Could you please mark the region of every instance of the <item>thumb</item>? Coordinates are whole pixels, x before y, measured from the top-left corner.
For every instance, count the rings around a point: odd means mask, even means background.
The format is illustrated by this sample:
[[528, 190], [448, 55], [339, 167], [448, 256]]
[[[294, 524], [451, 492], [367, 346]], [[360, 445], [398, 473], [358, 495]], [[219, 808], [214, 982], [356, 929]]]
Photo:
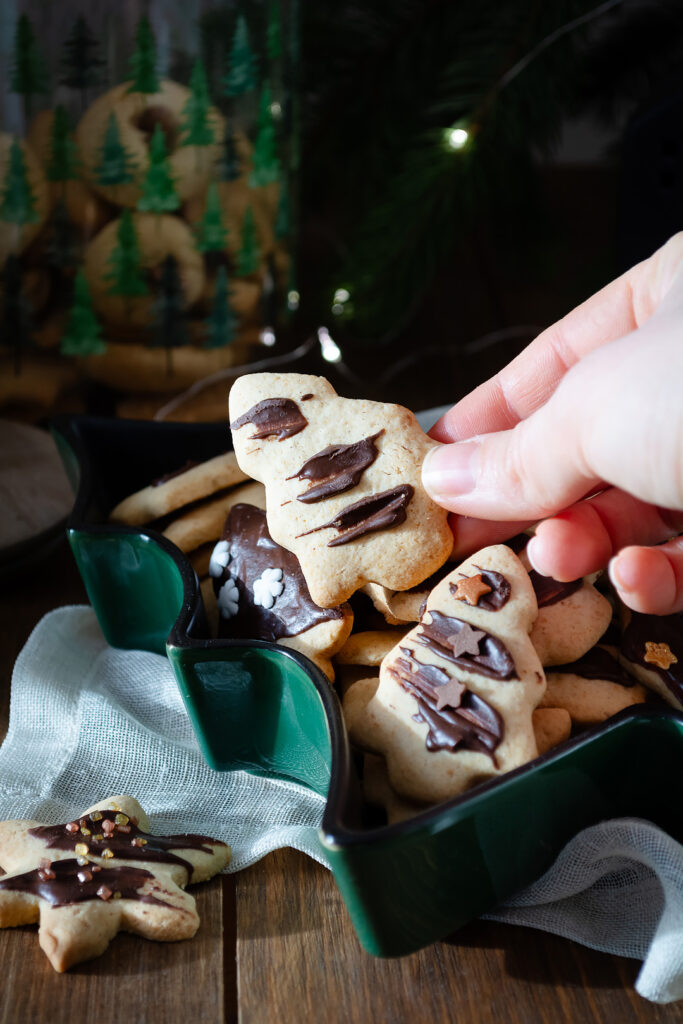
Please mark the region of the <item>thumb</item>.
[[672, 402], [662, 392], [662, 364], [655, 357], [656, 344], [645, 344], [643, 328], [588, 355], [568, 371], [546, 403], [511, 429], [483, 435], [431, 450], [423, 466], [423, 484], [434, 500], [459, 515], [495, 520], [528, 520], [545, 518], [577, 502], [599, 484], [610, 483], [645, 501], [671, 508], [683, 507], [683, 475], [679, 469], [683, 426], [679, 400]]

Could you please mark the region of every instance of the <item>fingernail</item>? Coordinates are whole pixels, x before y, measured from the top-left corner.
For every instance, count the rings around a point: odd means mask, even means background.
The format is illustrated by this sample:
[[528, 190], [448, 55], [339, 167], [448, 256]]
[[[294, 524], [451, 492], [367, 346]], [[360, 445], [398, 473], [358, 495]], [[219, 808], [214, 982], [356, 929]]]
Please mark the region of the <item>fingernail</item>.
[[425, 459], [422, 469], [422, 481], [425, 488], [434, 500], [442, 503], [446, 499], [469, 493], [475, 488], [477, 476], [479, 443], [468, 441], [441, 446], [430, 451]]
[[612, 558], [608, 564], [608, 574], [611, 581], [617, 590], [629, 592], [635, 589], [637, 585], [637, 581], [630, 570], [630, 563], [628, 558], [622, 558], [621, 553]]
[[548, 576], [552, 575], [548, 571], [541, 558], [538, 557], [538, 540], [533, 536], [527, 544], [525, 549], [525, 553], [532, 569], [542, 576]]

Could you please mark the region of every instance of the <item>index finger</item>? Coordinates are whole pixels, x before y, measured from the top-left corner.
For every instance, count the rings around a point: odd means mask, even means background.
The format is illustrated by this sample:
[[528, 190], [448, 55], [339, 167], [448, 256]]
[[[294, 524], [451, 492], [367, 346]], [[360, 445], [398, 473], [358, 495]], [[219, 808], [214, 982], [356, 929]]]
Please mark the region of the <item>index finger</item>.
[[545, 403], [569, 368], [591, 351], [635, 330], [651, 317], [670, 288], [683, 260], [683, 233], [678, 233], [651, 256], [609, 284], [543, 332], [503, 369], [460, 401], [435, 424], [429, 435], [439, 442], [450, 443], [481, 434], [510, 429]]

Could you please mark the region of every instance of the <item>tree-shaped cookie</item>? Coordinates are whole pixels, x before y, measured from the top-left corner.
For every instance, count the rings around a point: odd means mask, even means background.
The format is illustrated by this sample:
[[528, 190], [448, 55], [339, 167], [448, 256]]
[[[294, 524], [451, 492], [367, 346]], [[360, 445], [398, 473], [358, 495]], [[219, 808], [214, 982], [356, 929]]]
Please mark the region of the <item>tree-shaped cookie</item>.
[[207, 323], [207, 332], [206, 347], [211, 348], [223, 347], [231, 343], [235, 339], [236, 318], [231, 308], [229, 300], [229, 287], [226, 267], [222, 264], [217, 271], [213, 303]]
[[80, 92], [82, 110], [87, 105], [87, 90], [104, 82], [106, 62], [101, 55], [100, 44], [89, 27], [83, 15], [78, 15], [70, 33], [64, 44], [61, 66], [62, 70], [60, 79], [60, 83]]
[[93, 309], [88, 283], [83, 269], [79, 268], [74, 281], [74, 289], [73, 300], [66, 327], [61, 340], [60, 350], [63, 355], [82, 356], [100, 354], [106, 350], [106, 344], [103, 339], [100, 326]]
[[252, 206], [248, 205], [245, 210], [242, 225], [242, 233], [240, 249], [237, 254], [237, 268], [236, 272], [238, 276], [247, 276], [258, 271], [260, 264], [260, 250]]
[[135, 164], [130, 154], [122, 143], [119, 124], [115, 113], [111, 112], [108, 119], [102, 145], [99, 152], [99, 159], [94, 169], [94, 175], [97, 183], [104, 186], [113, 186], [129, 184], [135, 180]]
[[63, 106], [59, 105], [55, 108], [52, 124], [46, 171], [47, 180], [62, 183], [79, 178], [79, 164], [77, 148], [71, 130], [67, 113]]
[[264, 84], [261, 94], [257, 130], [252, 159], [252, 167], [248, 181], [250, 187], [257, 187], [266, 186], [278, 180], [280, 169], [280, 165], [277, 155], [276, 147], [275, 126], [271, 109], [271, 92], [268, 85]]
[[161, 125], [157, 122], [152, 137], [149, 152], [149, 166], [142, 183], [142, 192], [137, 204], [139, 210], [147, 212], [160, 213], [172, 211], [179, 207], [180, 203], [167, 154], [165, 138]]
[[21, 263], [16, 255], [10, 254], [6, 261], [2, 276], [2, 303], [0, 315], [0, 335], [3, 345], [11, 347], [13, 354], [14, 372], [17, 377], [21, 372], [24, 353], [33, 345], [31, 309], [23, 293]]
[[181, 132], [180, 146], [190, 146], [205, 147], [210, 145], [214, 142], [215, 134], [209, 117], [210, 99], [205, 69], [201, 59], [197, 59], [193, 67], [190, 83], [190, 95], [183, 109], [180, 128]]
[[186, 321], [187, 314], [186, 301], [181, 282], [177, 261], [173, 255], [168, 254], [162, 264], [159, 290], [154, 306], [155, 330], [155, 344], [164, 347], [166, 351], [166, 372], [168, 376], [173, 375], [173, 349], [188, 344], [189, 340]]
[[38, 94], [46, 94], [48, 90], [48, 79], [43, 59], [38, 48], [32, 23], [27, 14], [21, 14], [17, 20], [14, 41], [13, 61], [10, 80], [10, 90], [22, 96], [25, 122], [28, 123], [32, 97]]
[[453, 540], [445, 511], [430, 499], [421, 483], [421, 466], [427, 451], [436, 446], [420, 428], [413, 413], [401, 406], [339, 397], [330, 383], [322, 377], [299, 374], [258, 373], [240, 376], [230, 390], [229, 405], [234, 448], [241, 469], [266, 485], [269, 528], [274, 540], [297, 555], [314, 602], [327, 608], [348, 598], [367, 581], [375, 581], [398, 591], [417, 584], [446, 561], [452, 549]]
[[197, 247], [202, 252], [224, 252], [229, 231], [224, 223], [219, 192], [215, 182], [210, 182], [207, 192], [204, 215], [197, 225]]
[[127, 92], [137, 92], [147, 95], [158, 93], [160, 85], [157, 70], [157, 60], [156, 43], [149, 19], [146, 15], [142, 15], [138, 22], [136, 33], [135, 49], [130, 59], [129, 67], [131, 83]]
[[105, 276], [109, 286], [108, 291], [112, 294], [119, 295], [129, 300], [148, 294], [149, 289], [141, 265], [138, 239], [132, 213], [129, 209], [123, 209], [117, 230], [117, 240], [108, 262], [109, 269]]
[[250, 44], [248, 27], [244, 16], [240, 15], [237, 20], [230, 53], [228, 59], [226, 73], [223, 80], [224, 94], [229, 97], [236, 97], [256, 90], [258, 62]]
[[118, 931], [129, 931], [149, 939], [172, 941], [193, 937], [199, 925], [194, 899], [183, 890], [187, 884], [208, 880], [228, 863], [232, 854], [226, 843], [201, 835], [156, 836], [149, 833], [149, 820], [138, 802], [129, 796], [117, 796], [96, 804], [68, 823], [47, 826], [31, 820], [0, 822], [0, 864], [7, 874], [0, 877], [0, 927], [12, 927], [39, 922], [39, 942], [54, 968], [60, 972], [103, 953]]
[[542, 668], [528, 634], [538, 610], [528, 575], [515, 554], [502, 544], [483, 549], [463, 563], [432, 590], [418, 625], [408, 632], [382, 662], [378, 687], [364, 681], [351, 687], [344, 701], [345, 715], [352, 738], [360, 746], [385, 756], [392, 786], [406, 798], [433, 803], [447, 800], [478, 783], [522, 765], [537, 755], [531, 714], [545, 693], [546, 684]]

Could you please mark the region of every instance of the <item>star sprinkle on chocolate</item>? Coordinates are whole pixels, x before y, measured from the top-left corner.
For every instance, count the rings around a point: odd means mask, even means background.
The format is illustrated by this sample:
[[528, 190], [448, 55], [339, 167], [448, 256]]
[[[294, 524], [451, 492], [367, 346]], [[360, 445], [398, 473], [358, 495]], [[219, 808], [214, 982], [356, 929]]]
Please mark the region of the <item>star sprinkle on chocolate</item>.
[[447, 684], [436, 688], [436, 710], [441, 711], [445, 706], [454, 709], [459, 709], [464, 693], [468, 691], [465, 685], [455, 678], [451, 678]]
[[647, 641], [645, 647], [644, 661], [655, 665], [664, 670], [668, 670], [672, 664], [678, 663], [678, 658], [671, 650], [667, 643], [659, 643]]
[[231, 849], [220, 841], [197, 835], [154, 836], [147, 832], [148, 820], [139, 804], [133, 798], [120, 795], [84, 811], [80, 818], [62, 825], [44, 825], [31, 821], [0, 821], [0, 865], [7, 873], [0, 877], [0, 928], [39, 923], [39, 942], [55, 970], [61, 972], [82, 961], [102, 954], [120, 929], [148, 938], [168, 941], [193, 937], [200, 923], [193, 897], [183, 891], [187, 882], [209, 879], [229, 862]]
[[453, 656], [460, 657], [465, 654], [475, 655], [479, 654], [479, 641], [486, 635], [485, 631], [475, 629], [468, 623], [463, 623], [462, 627], [458, 633], [454, 633], [448, 636], [447, 641], [452, 649]]
[[464, 601], [471, 606], [476, 606], [481, 597], [492, 592], [492, 587], [485, 582], [481, 573], [469, 577], [465, 576], [450, 590], [456, 600]]

